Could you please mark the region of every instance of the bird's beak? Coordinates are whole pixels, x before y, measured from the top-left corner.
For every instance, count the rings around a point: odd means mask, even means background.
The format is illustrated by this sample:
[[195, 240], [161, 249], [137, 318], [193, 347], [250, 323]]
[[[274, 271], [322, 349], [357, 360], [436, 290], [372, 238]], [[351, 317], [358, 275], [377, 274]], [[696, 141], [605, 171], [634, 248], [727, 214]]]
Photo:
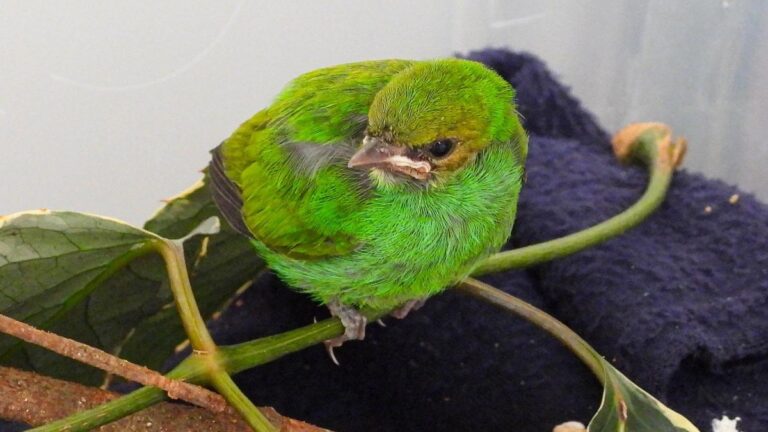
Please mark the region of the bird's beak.
[[431, 169], [430, 163], [426, 161], [415, 160], [408, 156], [408, 149], [405, 147], [388, 144], [379, 138], [366, 136], [363, 141], [363, 145], [350, 159], [348, 163], [349, 168], [363, 169], [368, 168], [377, 168], [408, 175], [419, 180], [426, 180], [429, 176]]

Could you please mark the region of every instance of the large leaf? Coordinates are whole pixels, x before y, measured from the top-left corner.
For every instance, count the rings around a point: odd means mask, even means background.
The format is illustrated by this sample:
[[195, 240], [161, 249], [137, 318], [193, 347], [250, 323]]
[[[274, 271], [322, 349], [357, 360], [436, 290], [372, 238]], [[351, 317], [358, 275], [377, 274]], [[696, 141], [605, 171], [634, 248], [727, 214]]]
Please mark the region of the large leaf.
[[[31, 324], [112, 352], [121, 351], [121, 356], [157, 369], [185, 336], [174, 307], [162, 260], [147, 244], [159, 234], [165, 237], [183, 237], [206, 219], [217, 214], [205, 184], [201, 183], [168, 203], [142, 230], [112, 219], [78, 213], [37, 211], [17, 214], [0, 219], [0, 312]], [[210, 316], [263, 267], [246, 240], [226, 227], [219, 234], [189, 239], [185, 244], [188, 266], [199, 305], [204, 316]], [[96, 385], [105, 378], [102, 372], [6, 336], [0, 336], [0, 362], [39, 371], [48, 375]]]
[[604, 390], [602, 404], [587, 428], [589, 432], [698, 432], [699, 430], [684, 417], [670, 409], [632, 382], [600, 356], [596, 355], [602, 365], [604, 382]]
[[[123, 269], [127, 262], [152, 252], [151, 242], [157, 238], [153, 234], [118, 221], [90, 215], [68, 212], [35, 211], [7, 216], [0, 223], [0, 312], [41, 328], [46, 328], [58, 333], [101, 348], [110, 348], [103, 340], [104, 336], [111, 337], [104, 324], [113, 329], [118, 321], [133, 326], [144, 317], [137, 310], [158, 308], [162, 305], [154, 298], [153, 286], [145, 283], [138, 283], [113, 294], [111, 306], [89, 304], [91, 296], [100, 289], [103, 282]], [[23, 345], [15, 339], [3, 335], [0, 339], [0, 358], [3, 362], [47, 372], [62, 378], [86, 380], [94, 371], [75, 362], [61, 358], [38, 347]]]

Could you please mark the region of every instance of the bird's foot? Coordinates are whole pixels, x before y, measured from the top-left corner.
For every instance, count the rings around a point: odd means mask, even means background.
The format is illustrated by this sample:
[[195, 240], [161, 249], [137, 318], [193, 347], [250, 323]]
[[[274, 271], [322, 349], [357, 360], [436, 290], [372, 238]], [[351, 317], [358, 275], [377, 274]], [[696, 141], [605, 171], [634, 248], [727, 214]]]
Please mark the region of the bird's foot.
[[363, 340], [365, 337], [365, 328], [367, 324], [367, 318], [354, 308], [350, 306], [344, 305], [335, 299], [330, 302], [327, 305], [331, 315], [339, 318], [345, 329], [344, 335], [342, 335], [325, 341], [326, 349], [333, 362], [337, 365], [340, 365], [334, 354], [334, 348], [342, 346], [345, 341], [352, 340]]
[[404, 319], [410, 312], [415, 311], [419, 309], [426, 303], [426, 299], [414, 299], [416, 300], [411, 300], [405, 303], [401, 306], [390, 313], [390, 315], [398, 319]]

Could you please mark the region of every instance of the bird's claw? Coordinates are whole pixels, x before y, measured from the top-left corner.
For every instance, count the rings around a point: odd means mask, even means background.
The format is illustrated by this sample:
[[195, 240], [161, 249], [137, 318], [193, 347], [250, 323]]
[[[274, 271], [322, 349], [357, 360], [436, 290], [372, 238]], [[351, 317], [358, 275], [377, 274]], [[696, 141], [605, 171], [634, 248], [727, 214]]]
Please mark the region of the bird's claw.
[[335, 365], [340, 366], [340, 364], [337, 359], [334, 353], [334, 348], [340, 346], [344, 341], [338, 342], [335, 340], [340, 338], [335, 338], [333, 339], [327, 340], [324, 342], [326, 350], [330, 358]]
[[425, 303], [427, 299], [417, 299], [408, 301], [401, 306], [397, 309], [393, 310], [390, 315], [398, 319], [404, 319], [410, 312], [415, 311], [421, 308]]
[[333, 348], [342, 346], [345, 341], [352, 340], [363, 340], [365, 337], [365, 328], [367, 324], [367, 318], [354, 308], [341, 304], [337, 299], [328, 303], [328, 308], [332, 315], [339, 318], [346, 331], [342, 335], [325, 341], [326, 349], [332, 361], [337, 365], [340, 365], [334, 354]]

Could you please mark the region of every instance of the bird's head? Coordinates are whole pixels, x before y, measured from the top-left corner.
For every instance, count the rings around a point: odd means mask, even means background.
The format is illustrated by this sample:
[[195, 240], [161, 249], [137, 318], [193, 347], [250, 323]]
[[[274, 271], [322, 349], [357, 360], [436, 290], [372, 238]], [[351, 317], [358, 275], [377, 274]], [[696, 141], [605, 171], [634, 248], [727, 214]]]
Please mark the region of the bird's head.
[[[377, 186], [384, 187], [406, 183], [439, 185], [444, 182], [470, 163], [486, 148], [494, 143], [506, 143], [522, 130], [513, 103], [514, 92], [508, 83], [494, 72], [478, 63], [457, 58], [418, 63], [395, 76], [375, 97], [369, 109], [367, 130], [360, 147], [347, 163], [350, 168], [368, 170], [371, 178]], [[525, 158], [524, 148], [520, 157]]]

